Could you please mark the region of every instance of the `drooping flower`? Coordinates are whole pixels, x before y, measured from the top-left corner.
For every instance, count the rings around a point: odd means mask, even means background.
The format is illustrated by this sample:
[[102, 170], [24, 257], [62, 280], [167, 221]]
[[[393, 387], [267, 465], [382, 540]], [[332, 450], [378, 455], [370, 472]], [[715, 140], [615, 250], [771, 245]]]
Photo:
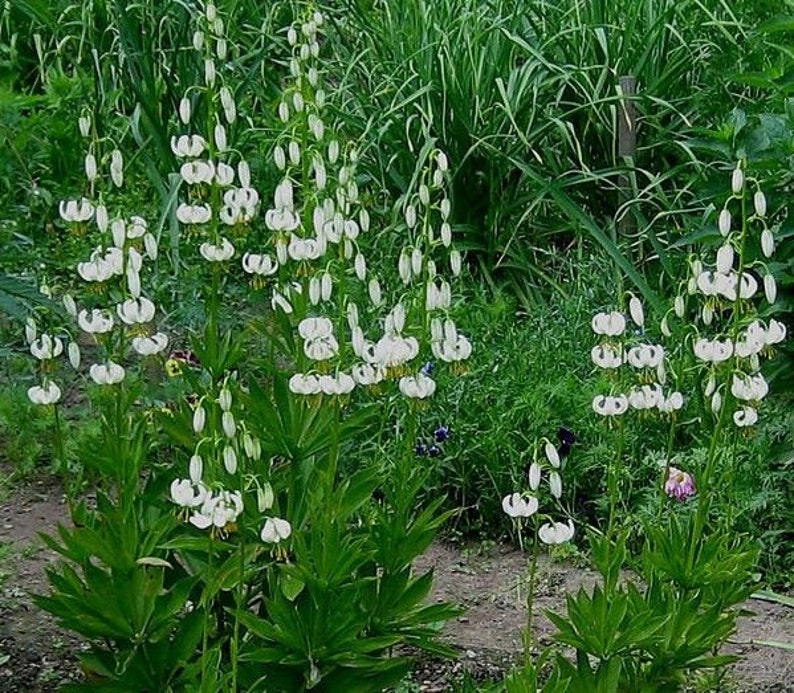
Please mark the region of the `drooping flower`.
[[594, 412], [602, 416], [619, 416], [626, 412], [628, 408], [628, 399], [625, 395], [621, 394], [616, 396], [602, 395], [598, 395], [593, 399], [592, 406]]
[[286, 520], [275, 517], [267, 517], [260, 534], [261, 540], [266, 543], [279, 543], [280, 541], [288, 539], [291, 534], [292, 530], [290, 523]]
[[57, 403], [60, 399], [62, 394], [60, 389], [56, 383], [50, 381], [42, 386], [34, 386], [28, 389], [27, 393], [30, 400], [33, 404], [42, 405], [48, 405]]
[[619, 336], [624, 332], [626, 325], [625, 317], [621, 312], [614, 311], [609, 313], [602, 312], [595, 315], [592, 320], [591, 326], [595, 334], [610, 336]]
[[53, 359], [60, 355], [63, 351], [63, 343], [60, 338], [44, 333], [38, 338], [32, 341], [30, 345], [30, 351], [33, 356], [41, 361]]
[[669, 469], [667, 480], [665, 481], [664, 490], [668, 496], [678, 501], [683, 501], [697, 493], [694, 479], [690, 474], [672, 466]]
[[190, 479], [175, 479], [172, 483], [170, 489], [171, 500], [181, 507], [188, 508], [193, 508], [201, 505], [204, 501], [208, 493], [208, 489], [202, 483], [197, 483]]
[[433, 395], [436, 388], [436, 384], [434, 380], [420, 373], [415, 376], [405, 376], [400, 379], [399, 384], [399, 389], [404, 396], [414, 399], [424, 399]]
[[168, 341], [167, 335], [159, 332], [146, 337], [134, 337], [132, 341], [132, 347], [137, 353], [143, 356], [150, 356], [155, 355], [161, 352], [167, 347]]
[[546, 523], [539, 528], [538, 533], [539, 539], [544, 543], [550, 545], [555, 545], [564, 543], [570, 540], [574, 535], [574, 526], [572, 521], [570, 520], [566, 523], [558, 522]]
[[502, 502], [502, 506], [505, 513], [512, 518], [529, 517], [533, 515], [538, 509], [538, 499], [533, 496], [526, 496], [516, 492], [504, 497]]
[[103, 385], [114, 385], [120, 383], [125, 378], [125, 371], [123, 367], [109, 360], [106, 364], [93, 364], [89, 370], [89, 374], [96, 384]]
[[230, 492], [225, 489], [215, 495], [208, 493], [204, 498], [200, 507], [190, 518], [190, 522], [199, 529], [213, 527], [223, 530], [236, 522], [237, 518], [243, 511], [243, 500], [239, 491]]

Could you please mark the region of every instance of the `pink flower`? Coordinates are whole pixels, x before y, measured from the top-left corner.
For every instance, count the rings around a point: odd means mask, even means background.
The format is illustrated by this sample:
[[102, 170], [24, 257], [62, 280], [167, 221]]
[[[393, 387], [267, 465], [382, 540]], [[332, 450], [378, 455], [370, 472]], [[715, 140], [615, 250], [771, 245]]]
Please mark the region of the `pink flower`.
[[670, 467], [667, 479], [664, 486], [664, 490], [668, 496], [682, 502], [696, 493], [696, 486], [693, 477], [688, 473], [680, 470], [674, 467]]

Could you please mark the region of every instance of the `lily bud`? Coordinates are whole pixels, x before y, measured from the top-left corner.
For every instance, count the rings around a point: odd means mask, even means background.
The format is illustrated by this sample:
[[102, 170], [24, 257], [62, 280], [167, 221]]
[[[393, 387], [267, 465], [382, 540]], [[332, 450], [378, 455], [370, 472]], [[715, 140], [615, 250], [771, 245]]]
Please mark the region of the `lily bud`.
[[97, 175], [97, 165], [96, 160], [93, 154], [90, 153], [85, 156], [85, 171], [87, 179], [92, 182], [96, 179]]
[[744, 174], [739, 164], [733, 171], [732, 178], [732, 190], [733, 194], [738, 195], [740, 194], [744, 185]]
[[766, 199], [764, 193], [758, 189], [754, 195], [753, 199], [755, 212], [758, 217], [765, 217], [767, 209]]
[[192, 423], [193, 429], [196, 434], [200, 434], [204, 430], [206, 419], [206, 412], [202, 405], [198, 405], [193, 413], [193, 418]]
[[762, 251], [765, 257], [770, 258], [774, 252], [775, 246], [774, 241], [774, 237], [771, 230], [767, 229], [763, 229], [761, 236], [761, 245]]
[[731, 216], [730, 211], [725, 207], [720, 213], [718, 220], [718, 227], [720, 232], [723, 237], [725, 237], [730, 233], [731, 221]]

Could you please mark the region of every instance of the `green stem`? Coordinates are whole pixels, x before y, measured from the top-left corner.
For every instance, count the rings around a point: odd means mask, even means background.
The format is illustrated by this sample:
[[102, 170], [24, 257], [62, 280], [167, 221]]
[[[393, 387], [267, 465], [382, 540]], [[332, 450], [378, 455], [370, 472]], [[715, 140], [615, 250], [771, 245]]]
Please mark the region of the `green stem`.
[[525, 656], [525, 667], [528, 672], [532, 669], [532, 652], [531, 648], [532, 638], [532, 621], [534, 601], [534, 591], [537, 571], [538, 551], [538, 537], [537, 532], [538, 528], [536, 525], [534, 529], [533, 553], [530, 565], [530, 572], [528, 590], [526, 599], [527, 609], [527, 618], [524, 642]]
[[65, 474], [67, 470], [66, 465], [65, 453], [63, 439], [63, 434], [61, 421], [58, 404], [53, 405], [54, 413], [54, 439], [56, 456], [57, 460], [56, 471], [61, 474]]
[[[202, 638], [202, 652], [201, 656], [202, 686], [207, 680], [207, 672], [209, 660], [207, 654], [209, 638], [210, 624], [210, 607], [209, 600], [202, 598], [204, 613], [204, 618]], [[210, 530], [208, 548], [207, 567], [205, 587], [205, 594], [212, 577], [213, 549], [213, 539], [212, 530]]]
[[616, 519], [619, 489], [619, 477], [625, 441], [625, 434], [623, 422], [621, 418], [618, 423], [618, 437], [616, 453], [608, 472], [609, 515], [607, 531], [607, 537], [611, 544], [613, 538]]
[[665, 484], [668, 479], [671, 465], [670, 462], [674, 443], [676, 426], [677, 421], [675, 413], [672, 413], [668, 436], [665, 458], [665, 467], [662, 482], [660, 486], [660, 501], [657, 513], [657, 520], [661, 521], [665, 502], [666, 495], [665, 488]]

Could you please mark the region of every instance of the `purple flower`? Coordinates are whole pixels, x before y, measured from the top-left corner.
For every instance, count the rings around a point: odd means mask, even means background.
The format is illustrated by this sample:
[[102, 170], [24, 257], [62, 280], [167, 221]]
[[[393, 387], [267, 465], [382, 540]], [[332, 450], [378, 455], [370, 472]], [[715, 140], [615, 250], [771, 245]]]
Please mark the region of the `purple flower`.
[[428, 455], [431, 457], [436, 457], [440, 456], [441, 452], [441, 448], [436, 445], [431, 445], [428, 449]]
[[667, 479], [664, 486], [664, 490], [668, 496], [682, 502], [696, 493], [696, 486], [693, 477], [688, 473], [680, 470], [674, 467], [670, 467]]
[[428, 376], [432, 375], [434, 370], [435, 366], [434, 362], [428, 360], [422, 367], [420, 371], [423, 375]]
[[451, 435], [450, 427], [446, 426], [439, 426], [434, 432], [434, 438], [437, 443], [442, 443], [449, 439]]
[[428, 454], [428, 447], [425, 443], [421, 442], [417, 442], [415, 446], [414, 451], [417, 456], [423, 456]]
[[577, 439], [575, 434], [570, 430], [564, 427], [560, 427], [557, 434], [560, 444], [557, 450], [560, 458], [566, 457], [570, 452], [573, 445]]

